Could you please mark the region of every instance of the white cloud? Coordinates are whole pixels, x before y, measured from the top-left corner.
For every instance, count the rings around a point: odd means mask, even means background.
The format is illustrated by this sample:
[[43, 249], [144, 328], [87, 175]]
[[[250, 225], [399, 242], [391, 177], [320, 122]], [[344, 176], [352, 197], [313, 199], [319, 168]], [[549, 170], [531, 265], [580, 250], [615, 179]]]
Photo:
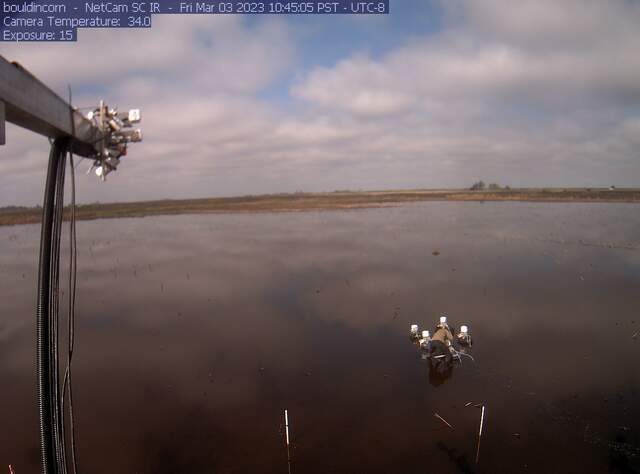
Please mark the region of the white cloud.
[[[82, 106], [91, 104], [103, 97], [112, 105], [142, 107], [145, 142], [131, 147], [131, 153], [123, 160], [122, 171], [112, 176], [108, 186], [97, 186], [92, 178], [79, 180], [80, 195], [85, 201], [136, 199], [162, 196], [172, 192], [183, 196], [193, 192], [188, 180], [198, 173], [213, 174], [222, 160], [235, 159], [260, 146], [248, 138], [254, 135], [268, 137], [267, 128], [273, 128], [274, 112], [255, 98], [256, 94], [282, 77], [290, 65], [295, 53], [286, 25], [278, 20], [267, 20], [251, 28], [238, 16], [209, 17], [205, 16], [173, 17], [155, 17], [153, 28], [145, 30], [81, 30], [78, 44], [9, 44], [3, 54], [8, 60], [16, 60], [64, 96], [68, 80], [75, 89], [74, 104]], [[47, 140], [11, 126], [0, 166], [0, 203], [24, 202], [33, 203], [40, 199], [42, 177], [46, 166]], [[31, 187], [21, 185], [29, 174], [33, 177]], [[212, 194], [201, 188], [200, 194]], [[228, 187], [222, 193], [234, 193]], [[150, 186], [140, 186], [141, 181], [147, 182]], [[176, 186], [166, 186], [173, 180]]]
[[470, 31], [490, 41], [506, 43], [527, 49], [556, 51], [564, 49], [570, 50], [583, 48], [588, 49], [598, 45], [617, 42], [620, 37], [637, 38], [640, 15], [640, 5], [636, 2], [624, 0], [564, 0], [560, 2], [551, 0], [520, 0], [517, 5], [512, 5], [501, 0], [442, 0], [441, 4], [448, 11], [452, 29]]
[[[289, 101], [270, 101], [260, 96], [267, 88], [281, 89], [298, 70], [296, 59], [305, 53], [304, 34], [296, 33], [288, 20], [274, 18], [248, 23], [237, 17], [157, 17], [151, 30], [81, 31], [78, 44], [8, 45], [2, 55], [19, 61], [63, 94], [70, 79], [76, 90], [75, 104], [85, 105], [103, 97], [113, 104], [142, 107], [145, 142], [135, 146], [105, 187], [88, 178], [78, 180], [82, 201], [102, 201], [239, 194], [283, 191], [466, 185], [479, 178], [516, 185], [559, 185], [638, 184], [640, 168], [635, 164], [640, 150], [638, 120], [629, 114], [640, 106], [640, 18], [637, 3], [622, 1], [526, 1], [517, 7], [495, 0], [443, 2], [448, 18], [442, 31], [421, 37], [406, 38], [404, 45], [381, 57], [356, 51], [331, 66], [323, 65], [301, 73], [291, 88]], [[47, 153], [46, 140], [11, 128], [0, 165], [0, 204], [38, 202]], [[110, 67], [96, 67], [96, 51]]]
[[[437, 173], [445, 183], [455, 180], [442, 164], [453, 164], [458, 178], [466, 178], [472, 173], [518, 184], [597, 184], [602, 179], [624, 181], [626, 185], [635, 184], [640, 177], [640, 167], [634, 167], [639, 150], [632, 125], [625, 125], [626, 134], [619, 132], [630, 107], [640, 107], [640, 57], [636, 53], [640, 45], [640, 9], [636, 3], [622, 1], [526, 1], [514, 6], [495, 0], [461, 1], [443, 3], [447, 7], [449, 23], [441, 32], [411, 41], [381, 58], [355, 56], [342, 60], [333, 67], [317, 67], [291, 88], [295, 96], [328, 113], [369, 117], [381, 121], [378, 133], [386, 139], [366, 143], [381, 147], [371, 152], [394, 154], [404, 162], [421, 160], [423, 173]], [[359, 98], [371, 98], [367, 108], [359, 108]], [[384, 107], [377, 107], [374, 98], [383, 98]]]
[[117, 91], [119, 81], [142, 79], [160, 87], [166, 92], [176, 92], [197, 86], [200, 92], [211, 93], [229, 92], [252, 93], [268, 85], [286, 70], [294, 52], [288, 37], [286, 25], [279, 21], [268, 21], [249, 29], [239, 16], [190, 16], [154, 16], [152, 29], [113, 30], [109, 29], [79, 30], [78, 43], [10, 43], [3, 50], [5, 58], [17, 60], [39, 77], [46, 78], [48, 83], [65, 90], [67, 84], [93, 84]]
[[323, 106], [343, 108], [352, 113], [359, 115], [375, 117], [399, 114], [410, 109], [413, 102], [411, 92], [398, 91], [394, 84], [397, 78], [393, 69], [365, 57], [356, 57], [351, 59], [343, 61], [333, 68], [318, 68], [302, 83], [295, 86], [292, 91], [294, 96], [314, 103]]
[[[602, 103], [640, 101], [640, 56], [636, 53], [640, 46], [640, 9], [637, 5], [622, 1], [602, 2], [556, 2], [544, 0], [526, 1], [514, 8], [495, 0], [477, 0], [446, 3], [457, 16], [451, 26], [439, 34], [416, 40], [379, 60], [357, 56], [343, 60], [333, 68], [317, 68], [292, 89], [296, 96], [318, 105], [358, 113], [360, 104], [369, 104], [374, 115], [391, 114], [410, 109], [412, 105], [432, 114], [442, 114], [453, 103], [457, 113], [463, 112], [459, 104], [467, 104], [471, 113], [477, 112], [479, 107], [491, 113], [497, 107], [530, 105], [563, 110]], [[550, 40], [553, 47], [546, 47]]]

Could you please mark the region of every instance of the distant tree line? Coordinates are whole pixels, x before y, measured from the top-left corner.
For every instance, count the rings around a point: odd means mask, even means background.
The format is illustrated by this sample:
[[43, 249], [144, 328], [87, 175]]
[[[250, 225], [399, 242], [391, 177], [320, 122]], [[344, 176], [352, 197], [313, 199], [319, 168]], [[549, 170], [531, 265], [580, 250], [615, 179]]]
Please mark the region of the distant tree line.
[[477, 191], [490, 190], [494, 191], [495, 190], [511, 190], [510, 186], [502, 186], [497, 183], [491, 183], [487, 185], [483, 180], [481, 180], [474, 183], [470, 188], [470, 190]]
[[34, 207], [18, 206], [14, 206], [10, 205], [12, 206], [6, 206], [0, 207], [0, 213], [1, 213], [24, 212], [33, 209], [37, 209], [41, 207], [38, 205]]

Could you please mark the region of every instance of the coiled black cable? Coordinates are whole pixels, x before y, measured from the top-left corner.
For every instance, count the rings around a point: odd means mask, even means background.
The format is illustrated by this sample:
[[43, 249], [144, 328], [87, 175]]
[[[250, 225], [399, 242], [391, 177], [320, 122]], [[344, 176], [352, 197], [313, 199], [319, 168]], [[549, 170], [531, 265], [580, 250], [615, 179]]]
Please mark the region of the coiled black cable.
[[[68, 338], [68, 351], [67, 366], [65, 371], [62, 394], [62, 410], [64, 414], [65, 396], [68, 392], [68, 399], [70, 431], [69, 436], [71, 443], [71, 457], [73, 473], [77, 473], [77, 464], [75, 440], [75, 426], [73, 412], [72, 379], [71, 367], [73, 356], [75, 337], [75, 307], [77, 283], [77, 251], [76, 228], [75, 201], [75, 170], [73, 154], [69, 154], [71, 177], [71, 189], [69, 241], [70, 245], [69, 278]], [[64, 427], [63, 423], [62, 439], [66, 439]]]
[[66, 474], [66, 468], [65, 443], [63, 435], [63, 412], [60, 401], [59, 366], [59, 293], [60, 287], [59, 283], [60, 263], [60, 245], [64, 206], [64, 186], [67, 151], [65, 147], [60, 158], [56, 182], [56, 195], [54, 219], [54, 227], [52, 243], [52, 251], [51, 294], [51, 312], [52, 316], [51, 333], [51, 351], [53, 363], [50, 371], [53, 389], [52, 393], [53, 397], [52, 405], [57, 408], [53, 410], [54, 429], [53, 434], [56, 447], [56, 458], [60, 474]]
[[51, 147], [43, 203], [37, 302], [37, 368], [38, 398], [41, 438], [41, 452], [44, 474], [66, 474], [65, 442], [63, 432], [64, 417], [60, 401], [60, 394], [58, 354], [59, 266], [61, 225], [63, 217], [64, 183], [66, 155], [69, 149], [70, 139], [60, 138], [54, 141]]
[[[68, 309], [68, 351], [67, 364], [65, 372], [62, 393], [61, 411], [63, 420], [62, 429], [63, 449], [66, 438], [64, 418], [65, 397], [68, 392], [68, 398], [72, 467], [72, 473], [77, 474], [78, 469], [77, 464], [75, 438], [75, 426], [73, 412], [72, 379], [72, 374], [71, 369], [73, 356], [75, 337], [75, 309], [77, 282], [77, 250], [76, 227], [76, 219], [75, 172], [74, 159], [72, 149], [72, 142], [69, 142], [69, 156], [71, 176], [71, 190], [69, 240], [69, 267], [68, 296], [69, 300]], [[68, 86], [69, 100], [69, 104], [73, 104], [71, 84]], [[75, 137], [75, 122], [71, 116], [73, 134]], [[66, 462], [66, 451], [64, 457]], [[69, 113], [73, 114], [72, 109]]]

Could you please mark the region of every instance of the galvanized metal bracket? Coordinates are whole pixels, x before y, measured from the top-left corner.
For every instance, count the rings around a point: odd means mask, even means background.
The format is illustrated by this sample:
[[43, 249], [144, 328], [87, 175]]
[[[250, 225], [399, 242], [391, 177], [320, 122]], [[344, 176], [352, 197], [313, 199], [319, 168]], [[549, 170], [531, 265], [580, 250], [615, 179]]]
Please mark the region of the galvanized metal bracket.
[[118, 112], [117, 108], [110, 108], [101, 100], [99, 107], [84, 115], [59, 96], [18, 63], [8, 61], [0, 55], [0, 145], [5, 144], [5, 120], [51, 139], [69, 138], [69, 151], [81, 156], [95, 160], [96, 172], [103, 180], [108, 173], [117, 169], [120, 157], [126, 155], [128, 143], [142, 141], [142, 131], [132, 126], [141, 120], [140, 110], [135, 109], [124, 112]]
[[50, 138], [67, 137], [73, 137], [72, 146], [74, 153], [87, 157], [92, 157], [99, 153], [99, 143], [103, 137], [103, 133], [90, 121], [71, 106], [68, 102], [61, 98], [29, 72], [17, 63], [8, 61], [0, 55], [0, 101], [4, 103], [4, 116], [5, 120]]

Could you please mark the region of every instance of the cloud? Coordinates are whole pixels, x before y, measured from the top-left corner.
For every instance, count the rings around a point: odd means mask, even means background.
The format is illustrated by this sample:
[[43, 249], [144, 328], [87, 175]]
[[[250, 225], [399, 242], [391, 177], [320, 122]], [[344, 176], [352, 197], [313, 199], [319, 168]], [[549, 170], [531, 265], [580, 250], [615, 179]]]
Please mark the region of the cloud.
[[448, 183], [454, 179], [443, 167], [444, 161], [454, 165], [459, 178], [467, 178], [469, 172], [521, 184], [597, 184], [601, 178], [634, 184], [640, 176], [637, 165], [638, 145], [633, 138], [633, 126], [626, 122], [629, 109], [640, 105], [640, 57], [635, 53], [640, 45], [640, 7], [632, 2], [527, 1], [516, 9], [494, 0], [442, 2], [447, 13], [447, 25], [435, 34], [408, 40], [405, 45], [379, 58], [356, 55], [342, 60], [332, 67], [316, 67], [291, 88], [294, 96], [330, 114], [345, 114], [379, 120], [379, 133], [387, 137], [386, 142], [375, 141], [390, 154], [404, 156], [403, 163], [409, 166], [421, 159], [420, 169], [437, 173]]
[[468, 104], [469, 114], [482, 110], [493, 113], [496, 108], [530, 106], [564, 110], [589, 105], [640, 103], [640, 56], [634, 53], [640, 46], [640, 7], [624, 1], [600, 2], [577, 2], [525, 1], [522, 8], [507, 8], [504, 3], [493, 0], [478, 0], [447, 3], [450, 15], [456, 14], [449, 27], [437, 34], [415, 40], [378, 60], [357, 56], [345, 59], [332, 68], [316, 68], [293, 88], [294, 95], [315, 104], [356, 113], [369, 110], [374, 115], [390, 115], [416, 107], [427, 113], [442, 114], [453, 103], [457, 113], [464, 112], [462, 104]]
[[395, 115], [410, 110], [412, 103], [412, 96], [410, 91], [404, 92], [398, 91], [396, 85], [400, 80], [395, 70], [386, 64], [377, 62], [365, 57], [356, 57], [341, 62], [333, 68], [317, 68], [301, 83], [294, 86], [291, 92], [294, 96], [324, 107], [332, 107], [345, 109], [349, 112], [358, 115], [376, 117]]
[[[173, 191], [179, 196], [188, 195], [190, 187], [187, 178], [180, 182], [178, 178], [213, 173], [222, 155], [241, 156], [256, 146], [248, 137], [258, 134], [268, 135], [264, 128], [272, 128], [274, 114], [255, 96], [283, 76], [293, 60], [295, 49], [289, 38], [288, 27], [277, 19], [264, 21], [250, 26], [238, 16], [201, 16], [175, 17], [155, 17], [153, 28], [144, 30], [81, 30], [78, 44], [10, 44], [2, 54], [9, 60], [17, 60], [65, 97], [67, 80], [74, 86], [74, 104], [81, 106], [93, 104], [100, 98], [106, 98], [109, 104], [143, 108], [144, 143], [132, 146], [130, 155], [123, 160], [123, 173], [114, 174], [108, 189], [80, 179], [80, 196], [87, 200], [120, 200], [160, 197], [167, 192], [166, 182], [176, 181]], [[26, 202], [33, 203], [40, 199], [39, 185], [46, 167], [47, 140], [10, 126], [0, 168], [0, 203]], [[31, 186], [14, 186], [29, 174], [34, 178]], [[140, 187], [141, 177], [151, 186]], [[211, 193], [201, 189], [200, 193], [206, 195]]]
[[[3, 55], [17, 60], [65, 96], [67, 81], [73, 84], [75, 105], [88, 105], [103, 97], [113, 105], [142, 107], [145, 142], [133, 146], [130, 154], [104, 187], [91, 178], [78, 180], [81, 201], [105, 201], [336, 189], [465, 186], [480, 178], [515, 185], [635, 185], [640, 178], [637, 112], [640, 101], [640, 12], [636, 3], [624, 1], [525, 1], [517, 10], [495, 0], [441, 2], [445, 22], [439, 31], [405, 37], [383, 55], [356, 49], [333, 64], [314, 65], [309, 60], [305, 34], [294, 27], [295, 17], [258, 19], [250, 22], [235, 16], [156, 17], [150, 30], [81, 30], [78, 44], [7, 44]], [[11, 128], [0, 165], [0, 203], [31, 203], [39, 202], [47, 152], [46, 139]], [[348, 39], [349, 21], [333, 28], [326, 47]], [[376, 21], [396, 22], [394, 15]], [[99, 50], [101, 66], [94, 64]]]
[[32, 43], [8, 44], [2, 54], [9, 59], [16, 59], [39, 77], [47, 78], [47, 83], [66, 91], [66, 84], [92, 84], [109, 90], [118, 89], [120, 81], [145, 80], [169, 93], [182, 88], [197, 86], [200, 92], [227, 92], [250, 93], [269, 85], [272, 80], [284, 72], [291, 60], [294, 50], [289, 41], [286, 25], [279, 21], [266, 21], [250, 29], [239, 16], [208, 16], [191, 15], [178, 17], [166, 16], [153, 17], [153, 28], [123, 30], [101, 29], [92, 30], [80, 29], [78, 43], [60, 43], [44, 44]]
[[637, 38], [638, 30], [637, 26], [640, 19], [640, 5], [636, 2], [624, 0], [613, 0], [605, 2], [597, 0], [566, 0], [562, 2], [555, 2], [551, 0], [523, 0], [518, 3], [518, 8], [509, 8], [502, 0], [449, 0], [440, 2], [448, 14], [452, 29], [472, 32], [490, 41], [507, 43], [525, 49], [558, 51], [559, 50], [588, 49], [596, 45], [615, 43], [621, 37]]

